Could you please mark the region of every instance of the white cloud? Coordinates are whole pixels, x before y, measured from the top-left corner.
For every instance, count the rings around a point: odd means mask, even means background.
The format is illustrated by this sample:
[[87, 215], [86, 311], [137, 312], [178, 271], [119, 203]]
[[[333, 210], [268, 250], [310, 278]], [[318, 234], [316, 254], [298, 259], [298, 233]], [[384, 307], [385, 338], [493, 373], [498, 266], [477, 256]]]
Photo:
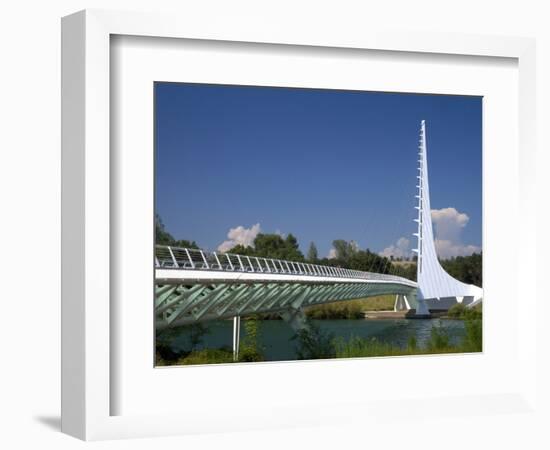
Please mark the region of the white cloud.
[[411, 256], [410, 243], [409, 239], [404, 237], [400, 237], [395, 244], [393, 244], [387, 247], [379, 253], [382, 256], [389, 258], [392, 256], [396, 258], [405, 258]]
[[452, 207], [445, 208], [431, 211], [432, 221], [434, 225], [435, 245], [436, 251], [440, 259], [447, 259], [458, 256], [467, 256], [473, 253], [481, 251], [480, 247], [473, 245], [466, 245], [462, 243], [461, 238], [462, 231], [469, 221], [468, 215], [460, 212]]
[[478, 253], [481, 251], [480, 247], [472, 245], [466, 245], [459, 243], [454, 243], [448, 240], [435, 239], [435, 246], [437, 255], [441, 259], [448, 259], [452, 257], [461, 256], [468, 256], [474, 253]]
[[[456, 208], [448, 207], [449, 208], [433, 209], [431, 212], [435, 238], [434, 242], [437, 255], [441, 259], [447, 259], [458, 256], [467, 256], [482, 251], [480, 247], [473, 245], [467, 245], [462, 243], [461, 238], [462, 230], [466, 227], [470, 220], [468, 214], [457, 211]], [[379, 253], [381, 256], [407, 257], [411, 256], [410, 243], [409, 239], [402, 237], [395, 243], [387, 247]]]
[[230, 229], [227, 235], [228, 239], [221, 243], [218, 247], [218, 251], [222, 252], [226, 252], [235, 246], [240, 244], [246, 247], [252, 246], [255, 238], [260, 232], [261, 230], [259, 222], [250, 228], [246, 228], [242, 226], [238, 226]]
[[329, 251], [327, 258], [329, 259], [333, 259], [337, 257], [337, 254], [336, 249], [332, 248]]
[[451, 207], [440, 209], [432, 209], [431, 212], [432, 221], [435, 226], [435, 234], [438, 239], [449, 240], [455, 242], [459, 240], [462, 229], [466, 226], [469, 221], [469, 218], [467, 214], [458, 212], [455, 208]]

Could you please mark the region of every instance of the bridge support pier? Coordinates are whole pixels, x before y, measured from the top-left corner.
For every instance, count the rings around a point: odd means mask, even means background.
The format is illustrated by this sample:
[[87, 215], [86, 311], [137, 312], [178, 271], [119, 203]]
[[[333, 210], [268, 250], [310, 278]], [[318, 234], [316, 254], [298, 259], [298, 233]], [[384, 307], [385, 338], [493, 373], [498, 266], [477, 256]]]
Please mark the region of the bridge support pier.
[[419, 299], [417, 296], [417, 301], [416, 316], [429, 316], [431, 315], [426, 302], [424, 299]]
[[237, 361], [239, 357], [240, 335], [240, 325], [241, 317], [236, 315], [233, 319], [233, 361]]
[[401, 311], [407, 311], [411, 309], [411, 307], [409, 303], [406, 295], [399, 294], [395, 296], [397, 297], [396, 298], [394, 306], [394, 312]]

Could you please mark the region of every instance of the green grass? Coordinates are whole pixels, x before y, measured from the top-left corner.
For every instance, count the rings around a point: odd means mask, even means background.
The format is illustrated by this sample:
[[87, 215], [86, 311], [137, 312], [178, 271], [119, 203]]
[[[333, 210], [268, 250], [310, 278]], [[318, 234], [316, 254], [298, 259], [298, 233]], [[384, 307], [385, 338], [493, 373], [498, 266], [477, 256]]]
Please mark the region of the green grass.
[[385, 295], [383, 296], [372, 297], [365, 299], [359, 300], [363, 305], [365, 311], [393, 311], [395, 303], [395, 295]]
[[201, 350], [192, 352], [188, 355], [176, 361], [175, 365], [187, 365], [206, 364], [229, 363], [233, 363], [233, 355], [232, 351], [223, 349], [205, 349]]
[[304, 309], [307, 317], [314, 320], [333, 319], [359, 319], [364, 318], [365, 311], [393, 311], [395, 299], [395, 296], [388, 295], [347, 301], [343, 302], [336, 302], [308, 307]]
[[482, 352], [482, 319], [469, 319], [465, 321], [465, 327], [466, 333], [464, 339], [457, 345], [452, 345], [447, 332], [442, 326], [433, 326], [431, 332], [430, 339], [425, 347], [417, 347], [415, 335], [410, 337], [407, 347], [403, 348], [387, 343], [381, 342], [374, 338], [368, 339], [353, 337], [347, 341], [341, 338], [334, 340], [335, 356], [336, 358], [395, 356], [433, 354]]
[[436, 348], [430, 347], [420, 348], [409, 346], [403, 348], [379, 341], [375, 339], [364, 339], [356, 337], [346, 341], [336, 342], [336, 358], [380, 357], [391, 356], [421, 355], [430, 354], [463, 353], [469, 351], [461, 346], [448, 346], [441, 348]]

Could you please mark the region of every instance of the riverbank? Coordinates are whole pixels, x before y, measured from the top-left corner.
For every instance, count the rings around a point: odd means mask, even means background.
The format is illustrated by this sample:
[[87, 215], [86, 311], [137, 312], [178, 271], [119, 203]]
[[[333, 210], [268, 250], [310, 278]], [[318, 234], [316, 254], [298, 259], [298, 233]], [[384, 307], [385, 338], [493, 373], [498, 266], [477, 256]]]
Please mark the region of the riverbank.
[[[366, 320], [362, 318], [354, 320], [347, 319], [335, 320], [316, 320], [310, 321], [312, 331], [296, 333], [283, 320], [243, 320], [241, 334], [240, 362], [261, 361], [289, 361], [301, 359], [383, 356], [398, 356], [443, 353], [462, 353], [468, 351], [481, 351], [481, 320], [468, 332], [468, 321], [451, 319], [374, 319]], [[233, 358], [231, 345], [233, 329], [231, 321], [214, 321], [193, 329], [186, 327], [171, 331], [172, 335], [157, 340], [157, 365], [175, 365], [233, 363]], [[470, 342], [479, 342], [475, 346], [471, 344], [463, 345], [469, 332], [474, 339], [468, 338]], [[250, 340], [248, 330], [256, 336]], [[437, 346], [432, 343], [440, 342]]]
[[327, 320], [350, 319], [361, 319], [366, 318], [366, 311], [371, 313], [384, 311], [385, 312], [393, 311], [396, 296], [390, 295], [359, 299], [343, 302], [339, 302], [329, 303], [303, 308], [307, 318], [313, 320]]
[[364, 311], [363, 314], [365, 319], [369, 319], [380, 320], [388, 319], [392, 320], [399, 319], [405, 319], [408, 311], [396, 311], [390, 310], [392, 311]]

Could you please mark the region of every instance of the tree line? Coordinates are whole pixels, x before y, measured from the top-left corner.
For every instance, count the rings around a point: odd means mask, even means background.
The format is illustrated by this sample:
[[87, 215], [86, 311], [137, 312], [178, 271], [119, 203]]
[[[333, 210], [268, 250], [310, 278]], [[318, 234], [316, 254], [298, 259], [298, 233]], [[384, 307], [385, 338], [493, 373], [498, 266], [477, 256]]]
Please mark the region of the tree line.
[[157, 213], [155, 216], [155, 243], [158, 245], [166, 245], [175, 247], [192, 248], [199, 248], [198, 244], [194, 241], [182, 240], [177, 240], [166, 230], [161, 218]]
[[[332, 242], [333, 250], [331, 257], [319, 257], [317, 248], [314, 242], [310, 243], [306, 256], [301, 252], [297, 238], [291, 232], [285, 237], [278, 234], [259, 233], [254, 240], [252, 246], [244, 246], [239, 244], [228, 250], [228, 253], [310, 263], [377, 273], [398, 275], [416, 282], [416, 262], [412, 261], [407, 264], [398, 264], [390, 258], [385, 257], [366, 249], [360, 249], [356, 242], [337, 239]], [[482, 286], [482, 254], [475, 253], [470, 256], [462, 256], [440, 261], [445, 270], [452, 276], [465, 283]], [[165, 228], [160, 216], [156, 215], [155, 220], [155, 231], [157, 244], [191, 248], [199, 248], [198, 244], [194, 241], [175, 239]]]

